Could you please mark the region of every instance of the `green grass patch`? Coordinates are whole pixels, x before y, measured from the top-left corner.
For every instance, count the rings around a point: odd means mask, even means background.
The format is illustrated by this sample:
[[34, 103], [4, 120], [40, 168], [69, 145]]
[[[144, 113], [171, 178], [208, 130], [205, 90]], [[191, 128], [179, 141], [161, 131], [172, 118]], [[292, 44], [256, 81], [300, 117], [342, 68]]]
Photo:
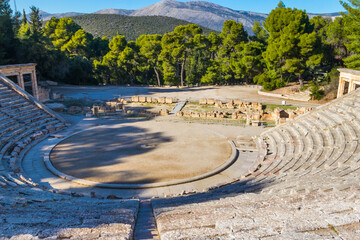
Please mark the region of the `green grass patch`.
[[78, 99], [68, 98], [70, 99], [65, 99], [63, 103], [66, 107], [76, 106], [79, 107], [92, 107], [94, 103], [94, 101], [93, 100], [85, 99]]
[[279, 105], [273, 104], [265, 104], [263, 105], [265, 108], [265, 112], [270, 112], [274, 111], [275, 108], [279, 108], [283, 110], [288, 110], [288, 109], [292, 110], [296, 110], [298, 108], [294, 106]]

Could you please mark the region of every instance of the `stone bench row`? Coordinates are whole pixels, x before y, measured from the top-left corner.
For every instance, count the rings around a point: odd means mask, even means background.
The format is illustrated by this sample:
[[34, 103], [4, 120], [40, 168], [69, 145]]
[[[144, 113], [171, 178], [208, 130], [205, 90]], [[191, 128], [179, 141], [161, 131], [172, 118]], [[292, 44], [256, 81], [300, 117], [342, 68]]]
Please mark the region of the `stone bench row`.
[[[360, 187], [359, 181], [360, 167], [360, 149], [359, 145], [360, 127], [360, 114], [358, 110], [360, 106], [359, 94], [355, 94], [320, 108], [312, 113], [263, 133], [257, 141], [258, 148], [262, 151], [259, 155], [259, 165], [252, 171], [235, 184], [216, 189], [209, 193], [171, 199], [152, 200], [157, 226], [162, 239], [194, 239], [199, 238], [250, 239], [327, 239], [339, 237], [346, 239], [356, 239], [358, 234]], [[346, 227], [356, 225], [355, 229]], [[246, 193], [255, 191], [259, 193]]]
[[[267, 142], [269, 155], [265, 157], [263, 162], [248, 177], [255, 177], [255, 180], [248, 183], [253, 184], [258, 184], [262, 182], [287, 179], [287, 173], [292, 174], [292, 177], [303, 177], [309, 173], [314, 172], [320, 172], [332, 166], [343, 164], [353, 165], [359, 161], [360, 149], [358, 145], [358, 136], [360, 123], [358, 118], [353, 114], [349, 113], [345, 108], [331, 107], [328, 109], [318, 112], [292, 124], [288, 124], [268, 133], [263, 137]], [[342, 114], [338, 114], [340, 110]]]
[[20, 166], [20, 159], [18, 159], [23, 149], [34, 141], [64, 127], [64, 124], [33, 104], [23, 97], [6, 87], [0, 84], [0, 161], [0, 173], [3, 185], [4, 183], [10, 186], [23, 185], [37, 186], [19, 172]]
[[[356, 230], [340, 231], [341, 227], [350, 224], [356, 224], [358, 220], [359, 209], [355, 206], [360, 203], [358, 197], [360, 192], [332, 192], [325, 195], [321, 193], [312, 192], [311, 197], [303, 198], [299, 195], [291, 196], [277, 196], [273, 194], [245, 194], [232, 197], [202, 199], [196, 200], [196, 196], [187, 198], [186, 201], [182, 199], [164, 200], [152, 200], [158, 230], [162, 239], [196, 239], [200, 236], [204, 239], [283, 239], [329, 239], [329, 237], [323, 238], [324, 234], [334, 228], [351, 239], [356, 238]], [[192, 197], [194, 202], [189, 202]]]
[[[330, 127], [327, 129], [321, 128], [319, 121], [310, 118], [302, 121], [302, 123], [297, 123], [292, 126], [284, 128], [280, 131], [274, 131], [271, 138], [274, 138], [274, 133], [277, 137], [280, 144], [275, 148], [289, 149], [289, 155], [291, 159], [285, 158], [284, 149], [281, 153], [276, 153], [276, 156], [268, 156], [269, 160], [271, 161], [275, 158], [279, 161], [286, 161], [291, 160], [297, 157], [297, 154], [301, 154], [304, 161], [300, 161], [297, 167], [301, 167], [306, 169], [309, 168], [314, 161], [318, 161], [320, 158], [327, 161], [333, 158], [330, 156], [341, 156], [345, 159], [349, 159], [357, 149], [357, 144], [358, 146], [356, 131], [358, 131], [357, 126], [360, 122], [357, 120], [353, 120], [350, 124], [344, 121], [337, 126], [334, 131], [334, 127]], [[298, 149], [293, 150], [293, 146], [296, 141]], [[292, 131], [296, 135], [289, 137]], [[337, 160], [339, 157], [334, 157], [333, 160]], [[298, 168], [293, 167], [293, 170], [298, 170]], [[304, 166], [304, 162], [308, 164], [308, 166]], [[286, 135], [288, 137], [281, 136], [281, 134]], [[334, 143], [334, 136], [336, 136], [336, 140]], [[343, 156], [345, 152], [348, 157]], [[307, 152], [311, 152], [311, 154], [306, 154]], [[301, 150], [304, 149], [303, 153]]]
[[25, 203], [18, 202], [9, 199], [12, 206], [3, 201], [6, 205], [2, 209], [0, 213], [1, 224], [0, 225], [0, 239], [7, 239], [13, 238], [20, 239], [76, 239], [132, 239], [139, 206], [139, 200], [119, 200], [115, 201], [103, 200], [103, 201], [92, 199], [87, 200], [83, 199], [69, 199], [64, 197], [60, 199], [48, 197], [42, 198], [34, 196], [27, 196]]

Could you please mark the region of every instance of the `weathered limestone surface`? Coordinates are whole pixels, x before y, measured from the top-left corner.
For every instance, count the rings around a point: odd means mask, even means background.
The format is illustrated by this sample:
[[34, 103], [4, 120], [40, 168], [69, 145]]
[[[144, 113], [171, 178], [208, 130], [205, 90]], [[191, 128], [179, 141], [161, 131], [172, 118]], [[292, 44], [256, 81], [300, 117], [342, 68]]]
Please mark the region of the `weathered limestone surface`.
[[[45, 136], [50, 133], [65, 127], [64, 123], [54, 117], [44, 110], [40, 108], [32, 102], [8, 86], [3, 82], [0, 81], [0, 161], [0, 176], [4, 175], [7, 176], [10, 172], [19, 173], [20, 169], [18, 157], [23, 149], [32, 142]], [[15, 180], [11, 179], [12, 182], [17, 181], [15, 178]], [[4, 170], [8, 168], [8, 172]], [[18, 184], [22, 184], [20, 180]], [[10, 185], [14, 185], [11, 182]]]
[[37, 239], [41, 238], [62, 239], [132, 239], [132, 236], [139, 204], [137, 200], [105, 200], [74, 198], [64, 196], [48, 192], [20, 188], [12, 189], [6, 189], [0, 188], [0, 239]]
[[[340, 237], [351, 237], [343, 239], [357, 239], [360, 229], [359, 219], [360, 209], [360, 191], [348, 192], [319, 193], [279, 197], [273, 195], [249, 194], [223, 198], [219, 200], [213, 200], [210, 196], [209, 200], [193, 197], [187, 199], [157, 200], [153, 201], [158, 228], [162, 239], [206, 239], [210, 238], [227, 239], [328, 239], [334, 237], [338, 237], [333, 228], [338, 232]], [[345, 229], [349, 225], [353, 225], [353, 229]], [[199, 203], [190, 203], [190, 199], [195, 202], [199, 200]]]
[[293, 120], [287, 120], [281, 117], [281, 111], [277, 110], [278, 121], [287, 122], [262, 133], [257, 140], [259, 148], [258, 164], [237, 182], [231, 185], [220, 187], [207, 193], [200, 193], [185, 197], [180, 197], [167, 200], [153, 200], [156, 221], [162, 239], [328, 239], [358, 239], [360, 235], [360, 185], [358, 180], [360, 176], [360, 110], [360, 89], [330, 103], [319, 107], [314, 111], [303, 115]]

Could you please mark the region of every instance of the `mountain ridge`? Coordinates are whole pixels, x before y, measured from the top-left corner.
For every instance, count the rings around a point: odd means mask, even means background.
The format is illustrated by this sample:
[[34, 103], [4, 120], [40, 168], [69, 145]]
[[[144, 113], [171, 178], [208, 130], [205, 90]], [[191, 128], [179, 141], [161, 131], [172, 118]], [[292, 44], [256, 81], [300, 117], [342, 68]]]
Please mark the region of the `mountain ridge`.
[[[114, 8], [104, 9], [94, 12], [94, 14], [113, 14], [129, 16], [163, 16], [175, 18], [200, 25], [207, 28], [218, 31], [222, 31], [223, 23], [227, 20], [232, 20], [243, 23], [245, 29], [251, 34], [254, 21], [263, 22], [269, 14], [240, 10], [236, 10], [212, 3], [205, 1], [197, 1], [179, 2], [175, 0], [164, 0], [137, 10], [116, 9]], [[53, 14], [41, 11], [43, 20], [48, 20], [52, 17], [69, 17], [86, 14], [77, 12], [59, 13]], [[310, 18], [320, 15], [334, 19], [335, 17], [340, 16], [340, 13], [326, 13], [320, 14], [308, 13]]]

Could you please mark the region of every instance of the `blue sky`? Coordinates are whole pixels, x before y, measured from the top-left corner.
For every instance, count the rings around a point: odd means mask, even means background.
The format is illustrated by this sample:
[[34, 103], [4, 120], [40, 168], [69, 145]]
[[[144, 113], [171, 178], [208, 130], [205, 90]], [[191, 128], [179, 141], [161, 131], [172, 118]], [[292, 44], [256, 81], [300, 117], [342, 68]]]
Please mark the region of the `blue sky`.
[[[17, 9], [22, 11], [22, 9], [28, 10], [30, 6], [34, 5], [42, 10], [50, 13], [69, 12], [79, 12], [90, 13], [98, 10], [107, 8], [128, 9], [138, 9], [158, 2], [161, 0], [85, 0], [10, 0], [13, 10], [14, 8], [14, 1], [16, 1]], [[284, 0], [285, 6], [293, 8], [304, 9], [308, 12], [313, 13], [328, 13], [342, 11], [344, 11], [338, 0]], [[207, 0], [210, 2], [228, 7], [237, 10], [244, 10], [264, 13], [268, 13], [277, 6], [279, 0], [258, 0], [254, 1], [248, 0]], [[177, 0], [185, 2], [189, 0]]]

